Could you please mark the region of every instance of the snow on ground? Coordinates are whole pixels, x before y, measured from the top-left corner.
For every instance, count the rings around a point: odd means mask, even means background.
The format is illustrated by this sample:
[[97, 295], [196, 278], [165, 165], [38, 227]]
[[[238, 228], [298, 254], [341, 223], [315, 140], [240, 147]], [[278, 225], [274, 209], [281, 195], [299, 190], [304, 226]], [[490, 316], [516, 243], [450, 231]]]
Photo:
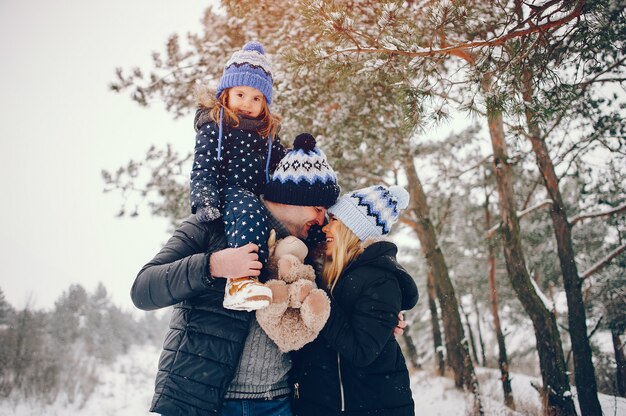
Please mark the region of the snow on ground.
[[[152, 396], [155, 377], [160, 348], [149, 346], [132, 348], [128, 354], [118, 358], [112, 365], [99, 369], [99, 383], [90, 397], [82, 407], [79, 400], [70, 403], [66, 397], [59, 397], [52, 405], [46, 405], [32, 401], [26, 402], [7, 399], [0, 401], [0, 416], [111, 416], [130, 416], [151, 415], [148, 410]], [[430, 370], [413, 371], [411, 380], [416, 416], [466, 416], [472, 414], [473, 396], [455, 389], [453, 379], [437, 376]], [[512, 374], [512, 388], [518, 412], [512, 412], [503, 405], [502, 393], [498, 370], [493, 369], [477, 368], [485, 414], [489, 416], [514, 416], [541, 415], [539, 397], [530, 382], [540, 382], [537, 378], [519, 374]], [[600, 395], [604, 415], [626, 416], [626, 399]]]
[[149, 346], [136, 346], [131, 349], [128, 354], [120, 357], [111, 365], [100, 369], [98, 376], [100, 382], [83, 407], [78, 399], [71, 403], [64, 397], [57, 398], [56, 402], [50, 405], [46, 405], [32, 401], [27, 402], [11, 400], [0, 400], [0, 416], [101, 416], [128, 416], [155, 415], [148, 412], [152, 396], [160, 348]]
[[[541, 406], [539, 396], [536, 390], [533, 388], [531, 383], [538, 385], [542, 384], [540, 378], [519, 374], [510, 374], [513, 394], [518, 414], [525, 415], [541, 415]], [[477, 372], [483, 396], [495, 401], [503, 402], [503, 396], [501, 382], [499, 379], [499, 370], [495, 369], [478, 368]], [[599, 394], [599, 398], [602, 409], [604, 415], [626, 416], [626, 398], [617, 397], [603, 394]], [[572, 392], [577, 413], [580, 414], [576, 393], [576, 389], [572, 385]], [[486, 413], [489, 415], [493, 414], [504, 415], [509, 413]]]
[[415, 415], [442, 416], [465, 416], [466, 403], [470, 397], [454, 387], [454, 381], [448, 378], [440, 377], [433, 375], [429, 370], [415, 371], [411, 377], [411, 387], [415, 404]]

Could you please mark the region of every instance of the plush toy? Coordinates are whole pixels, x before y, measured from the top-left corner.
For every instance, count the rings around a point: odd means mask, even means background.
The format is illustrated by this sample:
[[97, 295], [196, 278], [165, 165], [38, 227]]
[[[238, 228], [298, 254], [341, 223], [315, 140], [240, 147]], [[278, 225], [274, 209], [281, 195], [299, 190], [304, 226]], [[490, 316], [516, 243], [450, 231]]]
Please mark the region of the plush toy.
[[282, 352], [297, 350], [316, 338], [328, 319], [330, 312], [330, 300], [323, 290], [316, 288], [314, 269], [309, 265], [302, 264], [308, 252], [306, 245], [296, 237], [291, 236], [276, 242], [274, 231], [272, 229], [268, 243], [270, 258], [268, 265], [270, 279], [266, 284], [272, 291], [272, 303], [266, 308], [256, 311], [257, 321], [270, 338], [274, 341]]

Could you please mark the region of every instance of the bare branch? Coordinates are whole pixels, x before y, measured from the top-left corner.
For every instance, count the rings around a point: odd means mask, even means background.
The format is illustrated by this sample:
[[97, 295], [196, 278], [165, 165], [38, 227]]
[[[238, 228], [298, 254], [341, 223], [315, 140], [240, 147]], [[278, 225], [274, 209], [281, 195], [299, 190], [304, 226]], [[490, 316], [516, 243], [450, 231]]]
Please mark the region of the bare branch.
[[387, 186], [389, 186], [393, 185], [383, 179], [381, 176], [374, 174], [362, 170], [356, 171], [356, 170], [352, 173], [356, 176], [366, 178], [373, 183], [382, 183]]
[[535, 190], [539, 184], [539, 181], [535, 180], [534, 182], [533, 180], [533, 185], [526, 198], [523, 205], [522, 206], [524, 210], [528, 208], [528, 206], [530, 203]]
[[588, 270], [581, 274], [581, 279], [583, 280], [587, 278], [600, 270], [609, 264], [613, 259], [626, 250], [626, 244], [624, 244], [619, 247], [610, 253], [605, 257], [601, 260], [589, 268]]
[[492, 154], [489, 154], [474, 165], [450, 177], [453, 179], [457, 179], [459, 178], [466, 173], [471, 171], [481, 166], [493, 156]]
[[590, 332], [588, 336], [589, 339], [592, 339], [591, 338], [599, 328], [604, 316], [600, 316], [600, 317], [594, 326], [594, 327]]
[[570, 222], [572, 226], [579, 222], [585, 220], [583, 219], [600, 217], [613, 215], [621, 212], [626, 211], [626, 204], [622, 204], [622, 205], [610, 210], [593, 213], [585, 214], [581, 214], [574, 216]]
[[[517, 211], [517, 218], [521, 218], [530, 213], [538, 209], [548, 205], [552, 205], [553, 201], [549, 199], [542, 201], [535, 205], [522, 211]], [[488, 230], [487, 235], [487, 239], [491, 239], [499, 229], [502, 225], [499, 223]]]
[[438, 235], [442, 233], [443, 229], [444, 226], [449, 215], [451, 210], [450, 211], [451, 206], [452, 194], [450, 194], [446, 200], [444, 205], [443, 212], [443, 213], [439, 218], [435, 226]]
[[417, 222], [413, 220], [406, 217], [407, 216], [402, 216], [399, 218], [399, 222], [405, 224], [409, 226], [414, 230], [416, 230], [418, 225]]

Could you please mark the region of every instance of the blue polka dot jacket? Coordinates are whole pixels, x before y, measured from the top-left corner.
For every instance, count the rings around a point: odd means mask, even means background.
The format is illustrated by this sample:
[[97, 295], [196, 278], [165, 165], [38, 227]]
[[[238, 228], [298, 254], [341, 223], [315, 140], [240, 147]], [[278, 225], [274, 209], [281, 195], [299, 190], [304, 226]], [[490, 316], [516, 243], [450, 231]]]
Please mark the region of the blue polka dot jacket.
[[228, 125], [223, 122], [220, 141], [220, 128], [219, 124], [208, 118], [208, 112], [204, 109], [199, 109], [196, 114], [195, 123], [196, 135], [193, 166], [190, 181], [190, 198], [192, 213], [201, 208], [212, 207], [222, 211], [222, 196], [225, 189], [243, 189], [251, 192], [258, 196], [263, 193], [267, 181], [286, 152], [278, 136], [272, 138], [260, 136], [257, 130], [260, 123], [254, 119], [244, 119], [237, 128]]

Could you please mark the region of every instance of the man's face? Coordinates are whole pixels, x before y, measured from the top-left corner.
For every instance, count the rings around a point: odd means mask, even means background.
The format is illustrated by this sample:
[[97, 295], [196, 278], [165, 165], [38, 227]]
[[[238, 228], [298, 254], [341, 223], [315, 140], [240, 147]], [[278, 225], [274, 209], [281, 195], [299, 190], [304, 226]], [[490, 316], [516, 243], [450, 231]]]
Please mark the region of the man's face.
[[281, 205], [281, 208], [275, 213], [275, 217], [282, 223], [283, 223], [292, 236], [293, 235], [301, 239], [306, 239], [308, 235], [309, 230], [313, 225], [317, 224], [321, 226], [324, 222], [326, 212], [326, 208], [322, 206], [303, 206]]

